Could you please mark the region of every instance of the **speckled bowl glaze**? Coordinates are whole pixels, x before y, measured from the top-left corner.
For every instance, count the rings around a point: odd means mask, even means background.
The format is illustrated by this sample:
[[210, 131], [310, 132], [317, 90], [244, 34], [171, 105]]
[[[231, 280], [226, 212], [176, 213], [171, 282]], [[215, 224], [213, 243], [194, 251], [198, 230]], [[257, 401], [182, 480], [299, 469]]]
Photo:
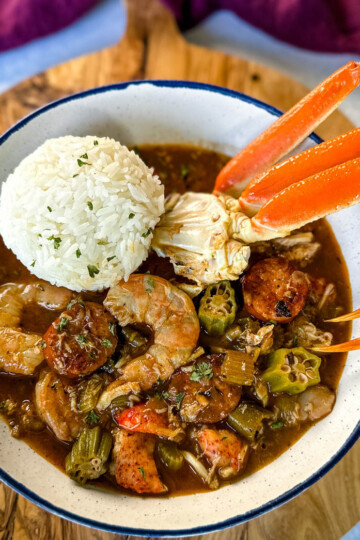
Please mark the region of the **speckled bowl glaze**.
[[[311, 428], [294, 446], [272, 463], [248, 478], [214, 492], [169, 498], [140, 498], [81, 488], [19, 440], [11, 438], [7, 426], [0, 421], [0, 478], [11, 487], [40, 506], [56, 514], [84, 525], [124, 534], [167, 537], [200, 534], [228, 527], [258, 516], [293, 498], [320, 478], [347, 452], [360, 435], [360, 354], [355, 352], [350, 354], [340, 382], [335, 408], [329, 416]], [[0, 138], [0, 180], [3, 181], [24, 156], [31, 152], [47, 138], [68, 134], [110, 136], [127, 145], [144, 143], [189, 142], [228, 153], [232, 155], [267, 127], [280, 114], [275, 109], [244, 95], [221, 88], [193, 83], [169, 81], [140, 81], [95, 89], [60, 100], [37, 111], [20, 122]], [[360, 293], [360, 251], [359, 247], [360, 227], [360, 207], [354, 207], [329, 218], [348, 265], [355, 307], [359, 307]], [[320, 140], [313, 135], [301, 147], [309, 147]], [[360, 322], [355, 322], [352, 336], [360, 336]]]

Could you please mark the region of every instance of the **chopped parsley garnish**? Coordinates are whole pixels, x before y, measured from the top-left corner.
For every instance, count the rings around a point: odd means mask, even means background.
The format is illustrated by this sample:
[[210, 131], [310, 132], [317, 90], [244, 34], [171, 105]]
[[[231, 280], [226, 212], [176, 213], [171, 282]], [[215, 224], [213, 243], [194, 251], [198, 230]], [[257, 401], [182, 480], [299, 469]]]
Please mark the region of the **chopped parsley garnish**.
[[73, 175], [73, 178], [77, 177], [78, 175], [79, 177], [79, 173], [77, 173]]
[[115, 325], [113, 322], [109, 322], [109, 329], [112, 335], [115, 336], [116, 336], [116, 332]]
[[145, 480], [145, 471], [143, 466], [138, 467], [138, 470], [140, 470], [143, 480]]
[[87, 205], [91, 211], [92, 209], [93, 211], [93, 204], [90, 200], [89, 202], [88, 200]]
[[145, 291], [147, 294], [151, 294], [152, 293], [152, 289], [146, 288]]
[[221, 438], [221, 441], [223, 441], [227, 439], [229, 437], [225, 436]]
[[160, 392], [156, 392], [153, 396], [159, 399], [163, 399], [165, 400], [169, 398], [170, 396], [168, 392], [164, 391]]
[[99, 245], [106, 245], [109, 243], [105, 240], [100, 240], [96, 243]]
[[77, 341], [81, 346], [86, 344], [87, 342], [88, 344], [88, 341], [86, 337], [82, 335], [78, 335], [76, 338]]
[[83, 307], [85, 307], [85, 306], [81, 299], [79, 299], [79, 297], [73, 299], [67, 304], [66, 309], [69, 309], [76, 304], [78, 304]]
[[88, 357], [91, 359], [94, 359], [96, 356], [96, 354], [92, 353], [88, 353]]
[[274, 429], [279, 429], [283, 427], [284, 427], [284, 423], [280, 421], [272, 424], [271, 423], [271, 428]]
[[190, 171], [189, 172], [189, 167], [187, 165], [183, 164], [181, 166], [181, 174], [184, 179], [187, 177]]
[[81, 158], [88, 159], [88, 155], [89, 154], [85, 153], [84, 154], [79, 157]]
[[79, 258], [82, 254], [80, 249], [78, 248], [75, 253], [76, 253], [76, 257]]
[[52, 208], [49, 206], [47, 206], [48, 211], [51, 212], [52, 212]]
[[108, 257], [107, 260], [109, 262], [115, 258], [115, 256], [110, 256], [112, 257]]
[[40, 347], [43, 349], [47, 347], [45, 346], [47, 346], [45, 341], [43, 339], [40, 344]]
[[100, 415], [99, 415], [92, 410], [91, 410], [86, 418], [86, 422], [90, 425], [92, 425], [97, 424], [100, 418]]
[[84, 165], [90, 165], [90, 164], [81, 160], [82, 159], [77, 159], [77, 163], [79, 167], [80, 167]]
[[146, 293], [151, 294], [155, 286], [155, 283], [153, 278], [148, 278], [146, 281], [148, 286], [149, 287], [145, 288], [145, 292], [148, 292]]
[[175, 399], [177, 403], [177, 408], [180, 409], [181, 403], [185, 395], [185, 392], [182, 392], [178, 394], [175, 397]]
[[43, 236], [39, 233], [38, 232], [38, 237], [42, 237]]
[[99, 270], [96, 266], [92, 265], [87, 265], [88, 272], [91, 278], [94, 278], [95, 276], [95, 275], [99, 274]]
[[197, 382], [198, 382], [202, 379], [210, 379], [213, 377], [213, 373], [211, 364], [207, 362], [202, 362], [200, 363], [195, 365], [194, 364], [192, 373], [190, 375], [190, 380]]
[[56, 237], [53, 235], [47, 238], [49, 239], [47, 240], [55, 242], [54, 243], [54, 249], [57, 250], [60, 246], [60, 244], [62, 240], [60, 237]]
[[35, 266], [36, 260], [33, 260], [33, 261], [30, 266], [33, 267]]
[[136, 216], [135, 215], [134, 213], [130, 213], [128, 217], [128, 219], [132, 219]]
[[141, 235], [143, 238], [147, 238], [152, 232], [152, 228], [149, 228], [146, 232]]
[[111, 348], [112, 346], [112, 345], [111, 341], [107, 339], [103, 339], [103, 344], [105, 348]]
[[93, 146], [97, 146], [99, 144], [97, 140], [94, 140], [93, 144], [95, 145]]
[[65, 317], [61, 317], [60, 321], [57, 327], [57, 332], [61, 332], [66, 325], [67, 325], [69, 321], [70, 320]]
[[277, 321], [273, 320], [270, 320], [269, 322], [274, 325], [277, 325]]

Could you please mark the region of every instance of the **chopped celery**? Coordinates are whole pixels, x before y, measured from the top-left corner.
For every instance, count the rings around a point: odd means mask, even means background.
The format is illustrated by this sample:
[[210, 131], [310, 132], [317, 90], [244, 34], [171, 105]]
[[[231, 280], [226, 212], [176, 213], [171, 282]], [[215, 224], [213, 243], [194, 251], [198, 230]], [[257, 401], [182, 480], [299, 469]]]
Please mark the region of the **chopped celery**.
[[248, 354], [240, 351], [228, 350], [221, 368], [221, 376], [230, 384], [251, 386], [253, 382], [255, 367], [255, 362], [257, 358], [259, 349], [257, 349], [257, 354]]
[[252, 403], [248, 402], [243, 402], [229, 415], [227, 420], [231, 427], [250, 442], [254, 442], [258, 436], [263, 430], [263, 421], [272, 416], [271, 412]]
[[157, 449], [162, 462], [171, 470], [176, 471], [182, 467], [184, 458], [182, 454], [174, 443], [162, 441], [158, 443]]

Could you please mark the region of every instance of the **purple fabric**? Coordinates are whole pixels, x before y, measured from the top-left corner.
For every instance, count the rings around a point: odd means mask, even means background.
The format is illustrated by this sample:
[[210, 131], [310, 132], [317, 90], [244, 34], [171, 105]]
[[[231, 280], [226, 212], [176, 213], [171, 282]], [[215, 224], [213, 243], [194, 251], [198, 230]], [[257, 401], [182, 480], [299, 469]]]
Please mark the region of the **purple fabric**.
[[324, 52], [351, 52], [360, 54], [360, 0], [162, 0], [165, 4], [173, 10], [183, 28], [188, 28], [197, 23], [216, 10], [223, 9], [231, 10], [244, 20], [279, 39], [299, 47]]
[[33, 39], [47, 35], [60, 29], [70, 24], [79, 17], [96, 4], [100, 0], [0, 0], [0, 52], [23, 44]]

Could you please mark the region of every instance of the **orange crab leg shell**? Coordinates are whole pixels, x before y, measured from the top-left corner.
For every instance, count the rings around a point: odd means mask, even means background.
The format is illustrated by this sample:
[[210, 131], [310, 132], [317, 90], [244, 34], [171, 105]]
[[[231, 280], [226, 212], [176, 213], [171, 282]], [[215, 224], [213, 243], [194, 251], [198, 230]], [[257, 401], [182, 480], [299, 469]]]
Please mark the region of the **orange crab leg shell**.
[[349, 352], [355, 350], [359, 350], [360, 348], [360, 338], [357, 338], [350, 341], [335, 345], [327, 346], [311, 347], [310, 349], [315, 352], [334, 353]]
[[328, 322], [332, 323], [337, 322], [343, 322], [355, 320], [355, 319], [360, 318], [360, 309], [358, 309], [354, 311], [353, 312], [342, 315], [325, 321], [323, 322]]
[[254, 178], [243, 192], [239, 200], [240, 206], [247, 215], [253, 215], [276, 194], [292, 184], [317, 173], [358, 157], [360, 157], [360, 128], [358, 128], [306, 150], [272, 167], [264, 173]]
[[278, 236], [285, 235], [291, 231], [317, 219], [321, 218], [360, 202], [360, 157], [316, 174], [291, 185], [275, 195], [269, 202], [265, 204], [255, 217], [251, 219], [251, 225], [254, 232], [259, 234], [271, 231], [277, 232]]
[[236, 197], [240, 195], [251, 179], [258, 174], [262, 173], [294, 148], [310, 134], [360, 83], [360, 64], [352, 61], [335, 72], [302, 99], [293, 107], [279, 118], [261, 134], [237, 154], [220, 172], [217, 177], [214, 192], [225, 192]]

